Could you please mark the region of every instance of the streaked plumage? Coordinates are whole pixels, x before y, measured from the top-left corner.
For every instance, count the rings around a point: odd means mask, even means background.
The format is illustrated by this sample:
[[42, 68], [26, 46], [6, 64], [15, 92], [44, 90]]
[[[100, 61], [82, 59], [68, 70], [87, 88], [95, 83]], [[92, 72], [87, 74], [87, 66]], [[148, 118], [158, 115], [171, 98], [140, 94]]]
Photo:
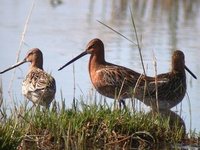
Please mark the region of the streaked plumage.
[[[134, 97], [138, 99], [146, 104], [155, 108], [154, 104], [155, 96], [155, 78], [151, 77], [145, 77], [139, 73], [125, 67], [109, 63], [105, 61], [104, 54], [104, 47], [103, 42], [99, 39], [92, 39], [88, 44], [86, 50], [63, 66], [59, 70], [63, 69], [65, 67], [83, 56], [87, 54], [91, 54], [89, 62], [89, 72], [91, 80], [96, 90], [101, 94], [107, 97], [115, 99], [121, 100]], [[182, 71], [184, 73], [177, 77], [174, 74], [177, 70], [175, 72], [167, 74], [162, 74], [157, 77], [159, 81], [158, 84], [158, 92], [160, 92], [158, 95], [158, 101], [162, 101], [163, 99], [168, 101], [170, 99], [175, 97], [176, 103], [181, 100], [182, 100], [185, 94], [186, 87], [185, 74], [184, 67]], [[168, 91], [172, 89], [175, 89], [178, 84], [180, 86], [179, 81], [184, 85], [177, 90], [178, 94], [174, 94], [170, 95], [168, 99], [165, 99], [165, 97], [168, 97], [168, 94], [162, 94], [163, 90]], [[145, 82], [148, 86], [148, 92], [146, 92], [145, 87]], [[164, 103], [158, 103], [162, 106], [159, 107], [160, 109], [165, 108], [162, 104]], [[170, 107], [165, 107], [167, 109], [172, 108]], [[143, 94], [145, 90], [145, 95]], [[169, 103], [174, 103], [173, 101]]]
[[51, 103], [55, 96], [56, 90], [56, 84], [55, 80], [50, 74], [46, 73], [43, 69], [43, 55], [41, 51], [37, 48], [32, 48], [27, 55], [24, 60], [9, 68], [1, 72], [0, 73], [3, 73], [16, 67], [26, 62], [31, 62], [28, 73], [22, 83], [22, 93], [27, 99], [31, 100], [34, 104], [38, 104], [47, 107], [49, 107], [50, 103]]

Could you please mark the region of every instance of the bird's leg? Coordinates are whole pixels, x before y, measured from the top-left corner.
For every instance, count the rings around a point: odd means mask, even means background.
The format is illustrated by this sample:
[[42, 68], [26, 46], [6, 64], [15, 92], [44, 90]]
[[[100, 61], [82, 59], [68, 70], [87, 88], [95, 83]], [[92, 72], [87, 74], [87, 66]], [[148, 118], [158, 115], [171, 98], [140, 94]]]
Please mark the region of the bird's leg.
[[[28, 112], [32, 111], [32, 109], [35, 113], [36, 105], [33, 101], [33, 105], [29, 108]], [[34, 107], [34, 111], [33, 109]]]
[[120, 99], [119, 102], [119, 107], [121, 111], [121, 107], [123, 104], [123, 108], [126, 109], [126, 105], [124, 100], [122, 99]]

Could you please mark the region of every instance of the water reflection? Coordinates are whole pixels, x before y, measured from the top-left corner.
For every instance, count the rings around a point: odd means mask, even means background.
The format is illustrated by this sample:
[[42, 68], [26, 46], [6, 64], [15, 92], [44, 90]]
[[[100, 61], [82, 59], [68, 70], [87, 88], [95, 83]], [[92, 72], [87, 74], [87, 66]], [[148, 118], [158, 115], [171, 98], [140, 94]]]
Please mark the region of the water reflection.
[[[159, 114], [162, 118], [168, 119], [167, 125], [169, 128], [168, 132], [174, 132], [174, 134], [178, 134], [178, 136], [182, 137], [182, 140], [184, 140], [186, 133], [186, 126], [184, 121], [181, 116], [173, 111], [169, 110], [161, 110], [160, 109]], [[165, 143], [158, 145], [159, 146], [155, 149], [172, 149], [172, 147], [172, 145], [167, 145], [167, 143]], [[173, 145], [174, 149], [178, 148], [179, 149], [183, 148], [181, 146], [179, 147], [175, 145]], [[148, 113], [150, 114], [155, 114], [152, 112], [152, 111]], [[175, 143], [173, 144], [177, 144], [179, 143]]]
[[[186, 134], [186, 126], [184, 121], [179, 114], [175, 113], [174, 111], [168, 110], [160, 110], [159, 113], [160, 116], [164, 118], [168, 118], [169, 119], [168, 124], [169, 122], [168, 126], [169, 124], [170, 131], [177, 131], [178, 129], [182, 129], [183, 133], [182, 131], [182, 138], [184, 138]], [[149, 113], [153, 113], [151, 110]]]
[[54, 7], [61, 5], [63, 2], [62, 0], [50, 0], [50, 4]]
[[[147, 115], [150, 117], [155, 117], [160, 119], [154, 123], [159, 127], [161, 123], [163, 127], [164, 125], [166, 130], [161, 129], [163, 134], [163, 138], [167, 135], [164, 134], [167, 134], [176, 138], [180, 137], [182, 141], [185, 137], [186, 133], [186, 128], [185, 123], [181, 117], [176, 113], [172, 111], [168, 110], [169, 111], [164, 110], [166, 111], [160, 111], [160, 112], [155, 114], [154, 112], [150, 111]], [[180, 149], [183, 147], [176, 145], [177, 143], [173, 143], [173, 145], [166, 142], [168, 140], [166, 139], [162, 139], [164, 140], [159, 142], [161, 143], [159, 144], [153, 145], [154, 141], [151, 136], [142, 132], [141, 133], [139, 132], [140, 133], [135, 133], [131, 140], [131, 145], [130, 149], [159, 149], [157, 150], [164, 149]], [[155, 135], [156, 133], [158, 131], [155, 131]]]

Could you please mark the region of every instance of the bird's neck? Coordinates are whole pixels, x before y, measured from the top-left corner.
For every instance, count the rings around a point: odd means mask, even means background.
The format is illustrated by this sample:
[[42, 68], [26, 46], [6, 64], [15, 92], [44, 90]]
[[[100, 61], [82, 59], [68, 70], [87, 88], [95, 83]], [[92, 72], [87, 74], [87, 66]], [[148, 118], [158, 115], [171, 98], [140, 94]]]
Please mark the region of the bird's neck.
[[31, 63], [30, 69], [31, 67], [31, 69], [35, 68], [39, 68], [39, 69], [43, 70], [43, 62], [41, 61], [34, 61], [32, 62]]
[[93, 54], [90, 56], [89, 65], [89, 70], [90, 74], [92, 71], [96, 71], [97, 70], [103, 65], [106, 63], [104, 57], [104, 55], [97, 55]]
[[185, 74], [185, 71], [184, 64], [183, 64], [179, 62], [173, 62], [172, 65], [172, 72], [177, 73], [181, 73]]

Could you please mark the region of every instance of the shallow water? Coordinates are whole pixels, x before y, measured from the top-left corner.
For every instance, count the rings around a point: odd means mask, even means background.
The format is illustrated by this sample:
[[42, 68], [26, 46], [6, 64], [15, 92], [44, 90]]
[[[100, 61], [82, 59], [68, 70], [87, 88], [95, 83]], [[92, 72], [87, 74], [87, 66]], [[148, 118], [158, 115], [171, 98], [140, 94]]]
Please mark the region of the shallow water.
[[[187, 72], [187, 81], [188, 87], [187, 94], [180, 105], [172, 110], [179, 110], [182, 108], [181, 116], [185, 122], [187, 130], [191, 128], [200, 131], [200, 112], [199, 114], [200, 103], [199, 99], [200, 83], [200, 65], [198, 61], [200, 54], [199, 50], [200, 48], [200, 1], [194, 0], [185, 1], [179, 0], [148, 0], [133, 1], [119, 0], [112, 1], [102, 0], [82, 0], [70, 1], [64, 0], [59, 3], [55, 0], [36, 1], [25, 34], [24, 44], [23, 44], [20, 55], [21, 60], [30, 48], [37, 47], [43, 51], [44, 57], [44, 69], [52, 73], [57, 82], [57, 90], [56, 99], [61, 100], [61, 91], [68, 107], [71, 107], [74, 92], [73, 71], [73, 64], [58, 73], [57, 69], [78, 54], [83, 51], [87, 43], [93, 38], [99, 37], [104, 42], [106, 51], [106, 57], [107, 61], [125, 66], [133, 69], [139, 72], [143, 72], [137, 47], [96, 21], [99, 20], [112, 27], [134, 41], [136, 42], [131, 20], [130, 7], [133, 12], [139, 36], [142, 40], [143, 58], [148, 75], [154, 75], [153, 56], [155, 53], [158, 69], [158, 74], [170, 71], [171, 57], [173, 50], [180, 49], [185, 53], [186, 64], [193, 72], [197, 76], [198, 80], [193, 79]], [[32, 0], [21, 1], [19, 0], [12, 1], [0, 0], [0, 37], [1, 41], [0, 48], [0, 70], [1, 70], [15, 63], [20, 41], [27, 17], [32, 5]], [[10, 82], [13, 75], [13, 70], [1, 76], [3, 84], [3, 93], [4, 101], [8, 107], [13, 103], [8, 94], [9, 89], [17, 103], [24, 99], [21, 93], [21, 82], [27, 71], [28, 65], [24, 65], [16, 70], [16, 74], [13, 82], [11, 88], [9, 88]], [[88, 55], [75, 63], [75, 96], [78, 100], [82, 95], [85, 100], [92, 88], [88, 72]], [[111, 103], [114, 101], [107, 99]]]

